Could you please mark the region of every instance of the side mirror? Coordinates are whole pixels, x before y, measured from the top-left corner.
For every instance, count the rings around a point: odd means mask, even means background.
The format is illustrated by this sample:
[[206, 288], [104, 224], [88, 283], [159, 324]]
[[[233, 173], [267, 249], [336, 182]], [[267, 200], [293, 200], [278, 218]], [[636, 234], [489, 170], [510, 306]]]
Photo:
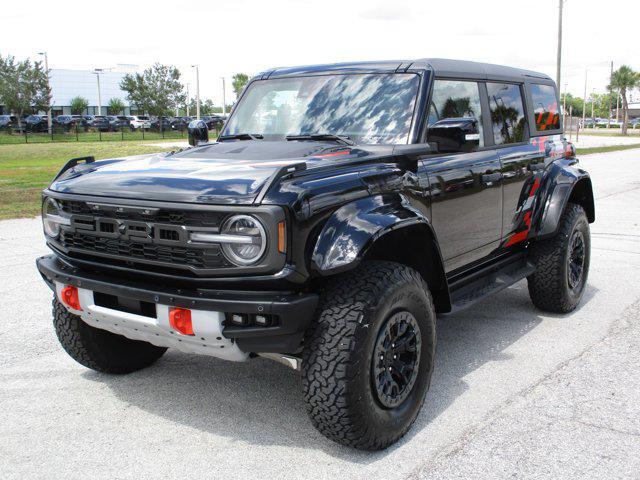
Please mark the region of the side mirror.
[[197, 146], [202, 143], [207, 143], [209, 140], [209, 134], [208, 130], [207, 125], [203, 120], [194, 120], [189, 123], [188, 128], [188, 141], [191, 146]]
[[460, 118], [448, 118], [440, 120], [435, 123], [428, 128], [427, 138], [430, 143], [436, 143], [440, 152], [469, 152], [475, 150], [479, 145], [480, 135], [478, 123], [477, 119], [466, 117]]

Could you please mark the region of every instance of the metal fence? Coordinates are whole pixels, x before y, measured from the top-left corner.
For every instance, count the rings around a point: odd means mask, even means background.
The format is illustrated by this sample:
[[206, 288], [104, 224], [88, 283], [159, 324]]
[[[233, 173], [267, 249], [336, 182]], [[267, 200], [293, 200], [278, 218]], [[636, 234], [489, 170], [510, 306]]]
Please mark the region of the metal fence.
[[[172, 139], [188, 139], [188, 133], [186, 127], [177, 129], [171, 128], [162, 129], [144, 128], [133, 128], [124, 126], [106, 131], [89, 127], [75, 125], [69, 128], [53, 127], [50, 134], [46, 127], [35, 130], [28, 128], [0, 130], [0, 144], [39, 143], [66, 142], [88, 142], [111, 141], [136, 141]], [[217, 136], [219, 132], [212, 129], [211, 136]]]

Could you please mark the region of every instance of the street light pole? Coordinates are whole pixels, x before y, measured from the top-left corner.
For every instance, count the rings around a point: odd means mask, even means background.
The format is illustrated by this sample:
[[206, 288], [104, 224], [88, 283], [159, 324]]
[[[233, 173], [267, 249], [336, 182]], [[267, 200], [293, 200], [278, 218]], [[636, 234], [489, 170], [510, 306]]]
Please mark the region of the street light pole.
[[563, 12], [563, 4], [565, 0], [558, 0], [559, 2], [558, 30], [557, 55], [557, 68], [556, 85], [558, 89], [560, 88], [561, 74], [561, 64], [562, 42], [562, 34]]
[[93, 73], [96, 75], [97, 81], [98, 101], [98, 115], [101, 116], [101, 103], [102, 105], [101, 99], [100, 78], [100, 73], [104, 70], [102, 69], [95, 68]]
[[583, 113], [582, 124], [583, 128], [584, 128], [586, 116], [587, 100], [587, 96], [586, 98], [587, 92], [587, 81], [588, 71], [589, 70], [585, 69], [585, 79], [583, 103]]
[[595, 95], [595, 89], [592, 90], [591, 101], [592, 105], [591, 106], [591, 118], [594, 119], [594, 113]]
[[[612, 95], [613, 91], [612, 88], [609, 88], [609, 115], [607, 124], [607, 128], [610, 128], [611, 124], [612, 110]], [[613, 71], [613, 61], [611, 61], [610, 72], [610, 84], [612, 79]]]
[[226, 81], [224, 77], [221, 77], [222, 81], [223, 95], [223, 100], [222, 111], [223, 115], [226, 115]]
[[196, 69], [196, 116], [199, 121], [200, 119], [200, 102], [199, 81], [199, 66], [197, 65], [192, 65], [192, 67]]
[[189, 106], [190, 101], [189, 92], [189, 83], [187, 83], [186, 86], [186, 115], [188, 118], [189, 114], [189, 110], [190, 104]]
[[[47, 85], [49, 89], [49, 92], [51, 92], [50, 81], [48, 62], [48, 54], [45, 50], [45, 52], [39, 52], [38, 55], [44, 56], [45, 68], [47, 76]], [[48, 123], [48, 133], [51, 134], [52, 132], [52, 118], [51, 99], [49, 99], [48, 112], [47, 111]]]

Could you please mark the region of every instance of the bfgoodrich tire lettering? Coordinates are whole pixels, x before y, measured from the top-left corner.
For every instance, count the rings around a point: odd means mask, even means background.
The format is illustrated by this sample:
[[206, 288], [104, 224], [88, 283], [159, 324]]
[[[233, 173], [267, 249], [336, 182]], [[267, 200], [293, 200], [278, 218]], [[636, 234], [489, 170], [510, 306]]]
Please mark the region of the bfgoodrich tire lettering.
[[[406, 433], [418, 415], [431, 379], [436, 338], [435, 329], [435, 313], [431, 297], [426, 285], [417, 272], [405, 266], [390, 262], [366, 262], [354, 271], [333, 280], [323, 292], [317, 320], [307, 334], [303, 356], [303, 389], [308, 412], [315, 427], [328, 438], [343, 444], [357, 448], [371, 450], [383, 449], [396, 441]], [[386, 322], [399, 312], [408, 312], [415, 320], [419, 328], [420, 356], [418, 374], [402, 402], [393, 407], [383, 405], [376, 391], [371, 373], [374, 367], [373, 357], [380, 331], [385, 328]]]
[[53, 307], [54, 327], [60, 343], [67, 353], [76, 361], [86, 367], [103, 373], [122, 374], [130, 373], [149, 366], [162, 356], [167, 349], [144, 342], [131, 340], [119, 335], [100, 329], [94, 328], [83, 321], [79, 316], [71, 314], [58, 300], [54, 298]]
[[[554, 237], [539, 242], [533, 245], [533, 259], [536, 265], [536, 272], [528, 277], [528, 287], [531, 299], [535, 306], [543, 310], [556, 313], [567, 313], [575, 309], [581, 300], [586, 284], [589, 269], [590, 257], [590, 237], [588, 220], [582, 206], [573, 203], [569, 203], [562, 215], [558, 232]], [[578, 276], [575, 271], [576, 265], [581, 267]], [[572, 275], [572, 261], [574, 270]]]

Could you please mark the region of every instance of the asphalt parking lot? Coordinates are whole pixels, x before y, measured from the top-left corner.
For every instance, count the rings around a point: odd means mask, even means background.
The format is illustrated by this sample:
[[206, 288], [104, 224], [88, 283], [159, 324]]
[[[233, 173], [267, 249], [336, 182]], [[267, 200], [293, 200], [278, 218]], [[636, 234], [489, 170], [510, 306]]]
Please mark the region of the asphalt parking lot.
[[315, 431], [306, 417], [297, 373], [263, 358], [241, 365], [170, 351], [152, 368], [127, 376], [112, 377], [92, 372], [73, 362], [58, 345], [50, 319], [51, 293], [36, 273], [34, 259], [45, 252], [39, 219], [0, 221], [0, 299], [4, 309], [0, 339], [0, 468], [3, 479], [46, 478], [279, 478], [348, 479], [463, 478], [640, 478], [640, 374], [640, 149], [584, 157], [581, 164], [592, 173], [596, 198], [596, 223], [592, 225], [592, 266], [585, 298], [577, 311], [567, 316], [548, 315], [533, 309], [524, 281], [461, 314], [439, 321], [437, 361], [431, 389], [416, 425], [400, 443], [384, 452], [366, 453], [335, 445]]

